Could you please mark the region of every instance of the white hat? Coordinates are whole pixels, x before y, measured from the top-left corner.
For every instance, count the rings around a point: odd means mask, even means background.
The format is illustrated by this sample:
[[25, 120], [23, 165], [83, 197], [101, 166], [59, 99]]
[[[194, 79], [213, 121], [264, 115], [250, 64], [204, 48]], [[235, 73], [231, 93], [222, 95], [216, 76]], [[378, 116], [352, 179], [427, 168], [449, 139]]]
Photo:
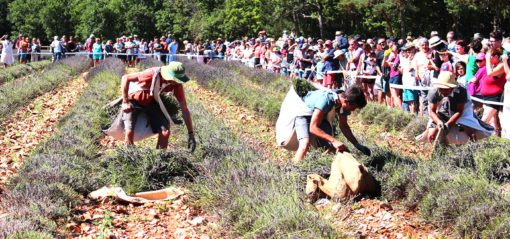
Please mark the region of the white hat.
[[93, 34], [91, 34], [90, 37], [91, 38], [95, 37], [95, 35]]
[[430, 38], [429, 42], [429, 46], [432, 47], [438, 46], [438, 45], [442, 43], [441, 39], [437, 36], [432, 36], [434, 37]]
[[344, 55], [346, 53], [344, 51], [340, 50], [336, 50], [334, 53], [334, 59], [340, 56], [340, 55]]

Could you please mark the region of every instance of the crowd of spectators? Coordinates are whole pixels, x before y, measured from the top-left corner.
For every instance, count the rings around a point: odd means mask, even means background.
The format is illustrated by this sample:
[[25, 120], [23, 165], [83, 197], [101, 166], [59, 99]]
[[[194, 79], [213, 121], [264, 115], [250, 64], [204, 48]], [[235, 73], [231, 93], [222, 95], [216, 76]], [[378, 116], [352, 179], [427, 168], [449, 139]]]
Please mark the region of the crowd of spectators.
[[385, 38], [362, 39], [358, 34], [348, 39], [341, 31], [337, 31], [334, 39], [326, 40], [300, 37], [292, 30], [275, 39], [267, 37], [266, 31], [260, 31], [258, 37], [246, 38], [225, 43], [220, 37], [216, 42], [197, 43], [193, 45], [187, 42], [184, 53], [190, 56], [197, 55], [197, 59], [206, 63], [213, 58], [220, 58], [240, 61], [251, 67], [258, 68], [295, 78], [307, 79], [328, 88], [344, 88], [353, 84], [362, 84], [366, 99], [422, 115], [428, 115], [428, 88], [441, 71], [449, 71], [455, 75], [460, 86], [468, 90], [477, 111], [483, 108], [482, 120], [494, 126], [497, 135], [501, 136], [501, 123], [500, 116], [503, 110], [502, 106], [505, 84], [510, 78], [510, 70], [508, 59], [510, 48], [510, 38], [504, 38], [499, 31], [491, 32], [487, 39], [477, 32], [469, 42], [455, 38], [454, 32], [448, 32], [444, 41], [435, 30], [427, 37], [420, 36], [416, 38], [409, 36], [405, 39]]
[[[133, 68], [140, 59], [152, 57], [164, 63], [175, 61], [177, 55], [182, 54], [207, 64], [214, 58], [228, 60], [240, 61], [251, 67], [258, 68], [288, 76], [292, 79], [299, 78], [309, 80], [329, 88], [344, 88], [353, 84], [362, 84], [366, 99], [422, 115], [428, 115], [427, 88], [441, 71], [449, 71], [455, 74], [460, 85], [467, 88], [472, 98], [493, 102], [502, 102], [506, 75], [510, 73], [507, 60], [510, 49], [510, 38], [504, 38], [499, 31], [491, 32], [487, 39], [476, 33], [468, 42], [456, 38], [454, 32], [448, 32], [444, 41], [435, 30], [428, 37], [420, 36], [416, 38], [409, 36], [405, 39], [387, 38], [372, 38], [364, 39], [357, 35], [348, 38], [342, 31], [338, 31], [331, 40], [315, 39], [299, 36], [293, 28], [276, 38], [268, 37], [265, 31], [260, 31], [257, 37], [246, 37], [240, 40], [226, 41], [222, 39], [190, 42], [186, 40], [181, 43], [171, 35], [156, 37], [148, 42], [136, 35], [119, 37], [113, 41], [104, 41], [92, 34], [83, 44], [75, 42], [73, 37], [55, 36], [50, 45], [53, 60], [57, 61], [66, 56], [82, 51], [96, 64], [106, 57], [117, 57]], [[13, 55], [9, 48], [15, 47], [17, 57], [20, 63], [39, 60], [41, 52], [40, 39], [26, 37], [20, 34], [15, 43], [9, 41], [7, 35], [1, 38], [2, 61], [5, 68], [14, 61], [9, 60], [9, 54]], [[502, 110], [501, 105], [485, 103], [483, 120], [493, 125], [498, 135], [501, 129], [499, 115]], [[480, 108], [482, 104], [477, 103], [475, 108]]]

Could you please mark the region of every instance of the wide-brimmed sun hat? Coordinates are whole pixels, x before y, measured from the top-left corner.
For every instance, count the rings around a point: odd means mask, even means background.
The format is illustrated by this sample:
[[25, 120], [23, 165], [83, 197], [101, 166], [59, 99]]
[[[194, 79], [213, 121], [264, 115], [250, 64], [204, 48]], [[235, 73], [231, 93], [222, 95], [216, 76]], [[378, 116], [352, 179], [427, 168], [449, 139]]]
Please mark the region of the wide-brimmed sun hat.
[[334, 59], [338, 58], [340, 56], [345, 54], [345, 52], [341, 50], [336, 50], [334, 53]]
[[181, 62], [172, 62], [168, 65], [161, 67], [161, 75], [165, 80], [170, 81], [174, 81], [178, 83], [185, 83], [190, 80], [188, 76], [186, 76], [185, 72], [185, 68]]
[[411, 42], [409, 43], [407, 43], [403, 46], [402, 46], [401, 50], [408, 50], [414, 48], [416, 48], [414, 44]]
[[429, 43], [429, 47], [434, 47], [439, 45], [444, 42], [439, 38], [440, 37], [435, 36], [431, 38], [430, 37]]
[[432, 81], [432, 85], [435, 87], [443, 89], [449, 89], [454, 88], [458, 86], [458, 84], [453, 73], [448, 71], [443, 71], [439, 74], [438, 78]]

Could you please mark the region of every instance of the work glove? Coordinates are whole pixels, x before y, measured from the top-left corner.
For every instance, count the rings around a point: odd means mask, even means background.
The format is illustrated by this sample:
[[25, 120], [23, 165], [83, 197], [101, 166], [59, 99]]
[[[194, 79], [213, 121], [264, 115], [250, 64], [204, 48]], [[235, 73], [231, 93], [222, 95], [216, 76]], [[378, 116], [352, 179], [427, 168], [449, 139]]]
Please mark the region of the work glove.
[[367, 147], [358, 143], [354, 145], [356, 148], [364, 154], [368, 156], [372, 155], [371, 154], [371, 150]]
[[187, 148], [191, 150], [191, 154], [192, 153], [194, 152], [196, 147], [196, 143], [194, 135], [194, 133], [189, 133], [188, 137], [188, 141]]

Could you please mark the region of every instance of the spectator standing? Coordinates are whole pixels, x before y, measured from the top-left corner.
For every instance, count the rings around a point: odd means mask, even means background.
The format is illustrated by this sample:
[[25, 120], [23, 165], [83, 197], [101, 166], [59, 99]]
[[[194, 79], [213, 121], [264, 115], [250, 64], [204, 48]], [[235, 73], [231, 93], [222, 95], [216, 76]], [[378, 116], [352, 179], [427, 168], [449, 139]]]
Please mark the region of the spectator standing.
[[449, 72], [454, 73], [454, 67], [449, 57], [451, 56], [448, 53], [448, 49], [446, 48], [444, 48], [440, 50], [439, 49], [438, 53], [442, 62], [440, 70], [440, 72], [444, 71], [448, 71]]
[[28, 50], [30, 46], [30, 44], [28, 38], [29, 37], [24, 37], [22, 41], [21, 40], [19, 46], [20, 60], [20, 64], [25, 63], [27, 62], [28, 54]]
[[457, 81], [459, 85], [459, 86], [463, 87], [467, 89], [467, 85], [465, 84], [466, 80], [465, 81], [466, 71], [466, 65], [464, 62], [460, 61], [455, 65], [455, 72], [457, 77]]
[[160, 40], [160, 43], [162, 47], [161, 52], [161, 61], [164, 63], [168, 64], [170, 60], [169, 54], [168, 45], [166, 41], [166, 37], [164, 36], [162, 36]]
[[176, 56], [178, 53], [178, 40], [176, 39], [174, 39], [173, 42], [171, 42], [169, 46], [168, 45], [170, 56], [170, 62], [176, 61]]
[[80, 50], [77, 47], [77, 45], [75, 41], [73, 36], [71, 36], [70, 35], [69, 40], [67, 43], [67, 52], [68, 52], [72, 55], [76, 52]]
[[126, 57], [123, 53], [125, 52], [124, 44], [122, 40], [122, 38], [118, 38], [117, 41], [117, 42], [114, 46], [115, 52], [120, 54], [116, 56], [116, 57], [122, 61], [125, 62]]
[[510, 51], [510, 42], [507, 42], [503, 44], [503, 48], [506, 52], [507, 53], [502, 56], [502, 59], [506, 76], [506, 83], [504, 87], [504, 106], [501, 123], [502, 129], [502, 137], [509, 139], [510, 139], [510, 82], [510, 73], [509, 58], [510, 58], [508, 54]]
[[135, 59], [136, 55], [135, 52], [136, 44], [132, 41], [132, 37], [130, 35], [125, 43], [125, 44], [127, 59], [126, 59], [128, 67], [134, 67], [135, 65]]
[[377, 72], [380, 77], [380, 89], [378, 89], [378, 103], [382, 105], [383, 101], [386, 105], [391, 105], [391, 94], [389, 82], [390, 78], [390, 70], [391, 70], [389, 66], [386, 62], [387, 58], [387, 54], [385, 54], [386, 50], [388, 49], [386, 41], [384, 38], [380, 38], [377, 40], [376, 51], [376, 68]]
[[88, 58], [92, 60], [93, 61], [92, 57], [93, 45], [95, 42], [95, 38], [94, 34], [91, 34], [89, 38], [89, 39], [86, 40], [85, 45], [86, 51], [88, 54]]
[[145, 55], [148, 51], [148, 49], [147, 42], [142, 38], [140, 41], [138, 55], [138, 59], [146, 59], [146, 55]]
[[158, 61], [162, 61], [161, 54], [162, 54], [162, 50], [163, 46], [160, 43], [160, 39], [156, 38], [154, 40], [154, 46], [153, 44], [154, 50], [154, 58], [158, 60]]
[[449, 51], [457, 52], [456, 48], [457, 42], [454, 38], [455, 35], [453, 31], [449, 31], [451, 32], [448, 32], [446, 37], [447, 41], [447, 46]]
[[402, 69], [399, 68], [400, 62], [400, 49], [397, 44], [393, 44], [391, 50], [391, 56], [388, 58], [387, 63], [388, 64], [390, 68], [390, 88], [392, 100], [392, 102], [387, 105], [392, 106], [402, 109], [401, 89], [394, 87], [391, 86], [392, 85], [402, 85], [402, 75], [400, 74], [400, 70]]
[[347, 76], [346, 70], [348, 65], [348, 61], [345, 55], [345, 52], [341, 50], [336, 50], [334, 54], [334, 58], [338, 60], [339, 66], [339, 70], [343, 71], [342, 72], [342, 73], [335, 75], [335, 83], [333, 88], [338, 89], [342, 88], [345, 84], [344, 88], [350, 87], [345, 83], [348, 75]]
[[61, 59], [62, 55], [62, 46], [60, 40], [59, 41], [58, 36], [54, 36], [54, 39], [50, 46], [53, 52], [55, 62], [57, 62]]
[[20, 49], [21, 42], [25, 40], [24, 39], [23, 34], [19, 34], [18, 38], [15, 43], [16, 53], [18, 57], [18, 61], [20, 61], [21, 60]]
[[13, 56], [13, 42], [9, 40], [8, 35], [5, 35], [0, 38], [0, 42], [2, 46], [2, 52], [0, 56], [0, 62], [2, 62], [4, 66], [4, 69], [11, 65], [13, 65], [14, 61]]
[[[402, 83], [404, 88], [408, 88], [417, 86], [416, 81], [416, 61], [415, 59], [416, 49], [413, 43], [407, 43], [403, 49], [403, 54], [401, 59], [400, 68], [402, 72]], [[418, 114], [418, 107], [419, 91], [415, 90], [405, 89], [403, 91], [403, 102], [407, 103], [402, 105], [408, 105], [408, 109], [403, 109]]]
[[325, 54], [321, 61], [324, 65], [323, 70], [324, 74], [324, 78], [323, 85], [324, 86], [331, 89], [333, 87], [333, 83], [335, 80], [335, 73], [328, 73], [332, 71], [338, 70], [339, 66], [338, 59], [335, 59], [334, 54], [335, 50], [332, 45], [332, 42], [328, 40], [325, 44], [326, 49], [325, 50], [327, 54]]
[[[506, 81], [506, 75], [504, 69], [504, 64], [500, 61], [500, 57], [502, 54], [502, 48], [492, 48], [486, 55], [486, 64], [487, 74], [481, 81], [481, 94], [483, 95], [484, 101], [493, 102], [501, 102], [504, 89], [503, 88]], [[501, 127], [500, 122], [499, 113], [502, 109], [502, 107], [498, 105], [488, 103], [484, 103], [484, 115], [482, 119], [485, 122], [491, 124], [494, 128], [497, 136], [501, 137]]]
[[39, 59], [40, 55], [41, 47], [39, 43], [36, 38], [34, 38], [32, 39], [31, 52], [31, 60], [35, 62], [40, 60]]
[[[356, 71], [358, 66], [359, 60], [362, 54], [363, 54], [363, 50], [360, 46], [358, 42], [359, 41], [359, 37], [355, 37], [355, 38], [349, 40], [349, 70], [352, 71]], [[354, 83], [358, 82], [355, 74], [354, 79], [355, 77], [355, 81]]]
[[65, 58], [66, 57], [67, 47], [67, 38], [64, 34], [61, 38], [61, 43], [60, 41], [62, 52], [62, 58]]
[[93, 45], [93, 56], [94, 66], [97, 66], [100, 62], [102, 58], [103, 54], [103, 45], [101, 42], [100, 38], [96, 38], [95, 41], [95, 43]]
[[[430, 57], [432, 51], [430, 50], [429, 45], [428, 39], [424, 38], [420, 38], [419, 43], [420, 51], [415, 55], [416, 65], [416, 73], [417, 85], [422, 86], [429, 87], [431, 82], [433, 72], [429, 70], [428, 65], [432, 64], [429, 57]], [[420, 111], [420, 116], [428, 115], [428, 102], [427, 98], [428, 92], [427, 90], [421, 90], [420, 93], [421, 100]]]
[[336, 31], [335, 37], [336, 35], [336, 41], [339, 45], [340, 50], [347, 52], [349, 45], [349, 43], [347, 39], [344, 35], [342, 31]]
[[366, 43], [363, 46], [363, 53], [360, 57], [356, 71], [357, 77], [361, 73], [362, 77], [360, 77], [361, 84], [366, 98], [371, 101], [374, 101], [374, 90], [375, 78], [372, 78], [377, 74], [376, 67], [376, 55], [372, 48], [370, 44]]
[[[476, 62], [477, 54], [481, 52], [482, 48], [482, 44], [480, 39], [474, 39], [470, 44], [471, 50], [471, 54], [461, 54], [459, 53], [463, 51], [461, 47], [456, 48], [459, 50], [456, 52], [449, 52], [454, 58], [465, 63], [466, 65], [466, 78], [465, 76], [466, 81], [464, 85], [468, 85], [468, 81], [472, 79], [475, 75], [477, 72], [479, 68], [477, 63]], [[459, 43], [462, 41], [460, 40], [457, 42]]]
[[172, 43], [173, 42], [171, 38], [172, 36], [172, 34], [168, 34], [166, 40], [166, 42], [168, 45]]
[[106, 44], [104, 46], [104, 51], [106, 55], [106, 57], [110, 57], [113, 55], [110, 55], [114, 52], [114, 48], [111, 40], [108, 40]]
[[[481, 95], [481, 86], [480, 81], [485, 78], [487, 74], [486, 65], [485, 53], [478, 53], [476, 56], [476, 60], [475, 60], [478, 69], [476, 73], [472, 78], [467, 81], [469, 81], [467, 89], [472, 98], [477, 98], [481, 100], [483, 100], [483, 95]], [[476, 101], [474, 102], [476, 103], [474, 108], [480, 108], [482, 105]]]

